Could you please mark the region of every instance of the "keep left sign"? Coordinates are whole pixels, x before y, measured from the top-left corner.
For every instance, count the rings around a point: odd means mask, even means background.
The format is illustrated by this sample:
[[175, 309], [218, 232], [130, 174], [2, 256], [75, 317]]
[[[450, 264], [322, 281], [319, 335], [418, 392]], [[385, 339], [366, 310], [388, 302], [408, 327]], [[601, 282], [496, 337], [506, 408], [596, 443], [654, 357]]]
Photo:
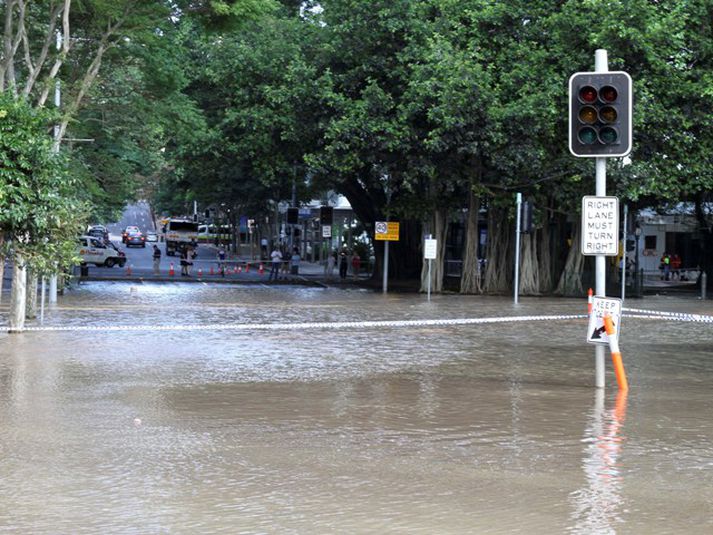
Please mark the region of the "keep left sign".
[[587, 343], [609, 344], [609, 338], [605, 331], [604, 320], [605, 315], [609, 315], [612, 319], [613, 324], [615, 331], [615, 336], [619, 336], [621, 328], [622, 300], [617, 298], [612, 298], [597, 296], [593, 296], [592, 311], [589, 319], [587, 335]]

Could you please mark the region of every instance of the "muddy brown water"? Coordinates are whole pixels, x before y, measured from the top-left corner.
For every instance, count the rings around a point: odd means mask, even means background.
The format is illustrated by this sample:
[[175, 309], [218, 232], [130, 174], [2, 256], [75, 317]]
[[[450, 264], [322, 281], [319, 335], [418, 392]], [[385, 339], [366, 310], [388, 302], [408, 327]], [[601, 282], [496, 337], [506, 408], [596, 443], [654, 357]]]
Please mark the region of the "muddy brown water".
[[[620, 397], [608, 362], [606, 391], [594, 390], [594, 350], [586, 344], [584, 319], [465, 326], [252, 331], [219, 331], [210, 326], [231, 323], [245, 324], [577, 314], [587, 307], [583, 300], [526, 298], [516, 307], [509, 299], [453, 296], [383, 295], [357, 290], [158, 284], [91, 283], [67, 294], [47, 313], [44, 326], [201, 325], [188, 331], [49, 331], [0, 336], [0, 533], [571, 533], [713, 533], [713, 324], [624, 318], [621, 345], [631, 390]], [[652, 296], [626, 303], [633, 307], [712, 314], [712, 303]]]

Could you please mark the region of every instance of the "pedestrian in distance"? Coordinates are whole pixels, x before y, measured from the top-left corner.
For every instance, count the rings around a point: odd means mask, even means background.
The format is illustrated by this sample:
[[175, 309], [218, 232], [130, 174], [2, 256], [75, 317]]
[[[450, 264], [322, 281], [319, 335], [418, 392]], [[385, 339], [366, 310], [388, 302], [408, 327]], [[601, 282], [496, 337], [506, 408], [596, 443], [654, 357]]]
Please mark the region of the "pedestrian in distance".
[[348, 267], [348, 252], [346, 249], [342, 249], [339, 256], [340, 261], [339, 264], [339, 273], [341, 279], [346, 279], [347, 275]]
[[361, 259], [358, 253], [355, 251], [352, 257], [352, 262], [351, 260], [352, 268], [352, 274], [354, 278], [358, 278], [359, 276], [360, 271], [361, 267]]
[[291, 268], [290, 273], [293, 275], [299, 275], [299, 266], [301, 259], [298, 249], [295, 247], [293, 250], [292, 256], [290, 258], [290, 264]]
[[193, 264], [191, 260], [193, 258], [192, 251], [191, 247], [183, 247], [181, 254], [181, 260], [180, 260], [182, 272], [182, 276], [190, 276], [190, 269]]
[[672, 280], [676, 280], [676, 279], [680, 280], [681, 276], [681, 272], [682, 260], [678, 254], [674, 254], [671, 258], [670, 262], [671, 266], [671, 276]]
[[226, 260], [226, 253], [224, 248], [220, 248], [217, 254], [218, 268], [219, 274], [223, 277], [225, 276]]
[[277, 281], [279, 275], [280, 269], [282, 262], [282, 253], [276, 246], [270, 254], [271, 262], [271, 270], [269, 276], [268, 281], [272, 281], [274, 276], [274, 280]]
[[153, 245], [153, 251], [152, 255], [153, 261], [153, 272], [157, 277], [160, 273], [160, 266], [161, 252], [157, 245]]
[[670, 278], [671, 258], [667, 252], [665, 252], [661, 258], [660, 268], [662, 272], [661, 279], [668, 281]]

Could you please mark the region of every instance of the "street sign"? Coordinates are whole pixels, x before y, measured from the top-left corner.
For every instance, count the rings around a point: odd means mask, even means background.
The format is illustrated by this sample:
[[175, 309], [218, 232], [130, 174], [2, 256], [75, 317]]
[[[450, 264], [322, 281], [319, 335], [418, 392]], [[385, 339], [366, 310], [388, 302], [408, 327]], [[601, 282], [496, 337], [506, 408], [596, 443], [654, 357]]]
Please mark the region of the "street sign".
[[597, 296], [593, 296], [592, 311], [589, 319], [587, 335], [587, 342], [598, 344], [609, 344], [609, 338], [605, 331], [604, 320], [604, 316], [607, 315], [611, 316], [617, 338], [621, 330], [622, 299]]
[[426, 238], [424, 245], [424, 259], [432, 260], [437, 258], [437, 239], [430, 239]]
[[331, 238], [332, 234], [332, 230], [331, 225], [322, 225], [322, 237], [325, 238]]
[[617, 256], [619, 252], [619, 211], [618, 198], [614, 197], [594, 196], [583, 196], [582, 201], [581, 250], [583, 255], [592, 256], [600, 255], [609, 256]]
[[390, 222], [376, 221], [375, 224], [375, 240], [386, 241], [399, 241], [399, 222]]

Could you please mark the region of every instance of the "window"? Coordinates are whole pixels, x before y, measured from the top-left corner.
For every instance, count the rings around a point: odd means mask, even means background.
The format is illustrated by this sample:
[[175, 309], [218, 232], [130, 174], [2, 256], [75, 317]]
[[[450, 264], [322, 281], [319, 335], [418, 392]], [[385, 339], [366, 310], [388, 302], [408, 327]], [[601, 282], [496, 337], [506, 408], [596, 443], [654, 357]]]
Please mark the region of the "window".
[[644, 239], [644, 248], [647, 249], [655, 250], [657, 247], [657, 236], [655, 235], [646, 235]]

